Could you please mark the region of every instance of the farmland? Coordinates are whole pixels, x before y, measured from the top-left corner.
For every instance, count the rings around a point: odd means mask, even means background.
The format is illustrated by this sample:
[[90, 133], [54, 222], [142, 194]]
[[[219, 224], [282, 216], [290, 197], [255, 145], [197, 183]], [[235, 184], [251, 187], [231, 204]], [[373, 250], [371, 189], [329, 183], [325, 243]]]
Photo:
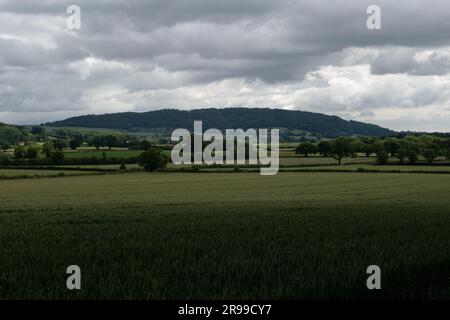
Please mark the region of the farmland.
[[[288, 172], [272, 177], [263, 177], [256, 173], [210, 173], [206, 174], [182, 173], [141, 173], [0, 181], [0, 199], [2, 204], [0, 216], [0, 298], [135, 298], [139, 299], [226, 298], [308, 298], [448, 298], [450, 294], [450, 237], [449, 204], [450, 176], [434, 174], [299, 173]], [[83, 289], [76, 292], [65, 290], [65, 268], [72, 263], [82, 267]], [[366, 267], [373, 264], [379, 265], [383, 271], [382, 291], [372, 292], [365, 289]]]
[[101, 158], [105, 157], [108, 158], [124, 158], [137, 157], [143, 151], [135, 150], [97, 150], [93, 149], [89, 150], [85, 150], [81, 149], [83, 150], [75, 151], [71, 152], [69, 151], [65, 153], [67, 159], [82, 158], [93, 158], [91, 157]]
[[64, 170], [63, 168], [60, 170], [47, 170], [41, 169], [43, 170], [29, 169], [0, 169], [0, 180], [4, 178], [11, 178], [44, 177], [62, 175], [76, 175], [87, 174], [91, 172], [79, 170]]

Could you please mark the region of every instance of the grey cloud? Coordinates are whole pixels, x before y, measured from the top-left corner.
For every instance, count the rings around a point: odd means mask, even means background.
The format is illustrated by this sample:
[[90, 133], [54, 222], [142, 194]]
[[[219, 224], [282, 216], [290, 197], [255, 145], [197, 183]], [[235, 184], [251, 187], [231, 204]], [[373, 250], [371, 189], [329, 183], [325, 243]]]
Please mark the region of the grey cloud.
[[[335, 67], [369, 65], [373, 76], [389, 79], [389, 75], [406, 74], [412, 78], [432, 76], [445, 77], [450, 71], [450, 55], [446, 51], [450, 44], [449, 23], [450, 13], [448, 0], [412, 0], [405, 3], [383, 0], [375, 1], [382, 9], [382, 30], [371, 31], [366, 28], [366, 8], [375, 2], [368, 0], [245, 0], [181, 0], [78, 1], [66, 0], [24, 1], [0, 0], [0, 112], [26, 113], [36, 111], [29, 121], [35, 122], [34, 116], [45, 117], [45, 112], [59, 111], [67, 114], [103, 111], [92, 101], [93, 93], [112, 89], [108, 97], [117, 93], [120, 104], [111, 106], [112, 110], [120, 109], [122, 105], [145, 107], [190, 101], [182, 106], [214, 103], [226, 106], [230, 101], [243, 105], [255, 103], [290, 108], [295, 105], [321, 112], [349, 112], [359, 117], [379, 116], [367, 108], [385, 105], [413, 108], [438, 103], [446, 105], [447, 93], [423, 88], [419, 85], [412, 86], [404, 99], [397, 99], [394, 92], [382, 89], [382, 94], [370, 94], [359, 88], [360, 95], [346, 96], [341, 87], [334, 84], [344, 77], [341, 73], [326, 79], [304, 80], [325, 66]], [[78, 31], [70, 31], [65, 28], [66, 6], [76, 3], [82, 9], [82, 28]], [[211, 99], [203, 95], [203, 88], [212, 88], [232, 94], [241, 82], [258, 83], [247, 96], [231, 97], [215, 93]], [[357, 84], [376, 90], [369, 78]], [[417, 59], [417, 53], [427, 52], [421, 59]], [[231, 87], [221, 87], [221, 82]]]

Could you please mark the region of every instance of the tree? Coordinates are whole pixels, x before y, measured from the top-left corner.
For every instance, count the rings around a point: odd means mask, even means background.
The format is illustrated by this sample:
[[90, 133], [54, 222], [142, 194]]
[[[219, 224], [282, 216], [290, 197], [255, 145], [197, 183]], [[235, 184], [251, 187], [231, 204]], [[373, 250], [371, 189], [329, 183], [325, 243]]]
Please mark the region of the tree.
[[39, 139], [36, 139], [41, 141], [44, 140], [47, 136], [46, 129], [43, 127], [39, 126], [35, 126], [31, 128], [31, 133]]
[[329, 157], [328, 156], [331, 151], [331, 146], [330, 142], [326, 141], [321, 141], [318, 145], [318, 152], [325, 157]]
[[392, 156], [394, 157], [398, 151], [400, 147], [400, 145], [397, 139], [395, 138], [387, 138], [385, 142], [384, 143], [386, 151]]
[[299, 144], [299, 145], [296, 149], [296, 153], [299, 154], [304, 154], [305, 157], [308, 157], [309, 154], [317, 153], [318, 151], [318, 147], [314, 144], [310, 142], [306, 142]]
[[108, 150], [110, 150], [117, 145], [118, 141], [118, 139], [115, 135], [109, 134], [104, 137], [106, 146], [110, 149]]
[[61, 164], [64, 160], [65, 159], [65, 155], [63, 151], [58, 149], [52, 152], [50, 157], [52, 164], [57, 165]]
[[356, 158], [357, 157], [357, 153], [366, 151], [365, 150], [365, 143], [363, 143], [360, 139], [356, 139], [352, 141], [351, 141], [349, 146], [350, 148], [350, 152], [352, 156], [352, 157]]
[[447, 160], [450, 160], [450, 148], [444, 150], [444, 154]]
[[414, 150], [410, 150], [408, 153], [408, 157], [409, 161], [410, 164], [414, 164], [416, 163], [418, 159], [418, 155], [417, 154]]
[[17, 159], [24, 159], [26, 151], [24, 146], [18, 145], [14, 150], [14, 158]]
[[75, 150], [82, 145], [82, 140], [81, 140], [78, 138], [74, 138], [70, 140], [69, 145], [72, 150]]
[[331, 153], [332, 157], [338, 161], [339, 165], [341, 165], [342, 161], [342, 159], [350, 154], [350, 148], [349, 146], [350, 142], [347, 138], [341, 137], [334, 140], [331, 144]]
[[163, 154], [161, 150], [157, 148], [153, 148], [146, 151], [144, 152], [138, 157], [139, 165], [145, 168], [145, 170], [150, 171], [155, 171], [162, 168], [165, 168], [167, 164], [169, 161], [168, 157], [164, 154]]
[[364, 152], [366, 157], [370, 157], [371, 154], [375, 152], [375, 148], [373, 143], [364, 143], [364, 148], [363, 146], [362, 152]]
[[6, 153], [0, 153], [0, 163], [1, 165], [5, 165], [9, 164], [10, 160], [10, 156]]
[[388, 161], [389, 157], [389, 153], [385, 150], [379, 150], [376, 155], [377, 155], [377, 163], [380, 165], [385, 165]]
[[406, 159], [407, 153], [401, 146], [397, 151], [396, 156], [399, 160], [402, 165], [404, 162], [405, 157]]
[[432, 162], [436, 159], [437, 155], [436, 151], [434, 149], [430, 148], [423, 150], [423, 155], [426, 160], [428, 164], [432, 164]]
[[67, 141], [63, 140], [56, 140], [58, 141], [54, 142], [54, 148], [58, 150], [63, 150], [68, 147], [68, 145]]
[[51, 158], [51, 156], [55, 149], [53, 143], [50, 141], [48, 141], [44, 143], [42, 147], [42, 151], [44, 154], [46, 158]]
[[38, 153], [39, 151], [38, 147], [32, 145], [27, 148], [26, 149], [25, 154], [25, 158], [28, 159], [36, 159], [38, 157]]
[[11, 147], [11, 146], [10, 142], [5, 139], [0, 139], [0, 149], [3, 151], [5, 151]]
[[142, 140], [140, 143], [140, 148], [145, 151], [151, 148], [151, 143], [147, 140]]
[[7, 141], [11, 144], [14, 145], [24, 140], [24, 134], [18, 128], [11, 126], [5, 125], [7, 126], [0, 126], [0, 138]]
[[93, 146], [98, 150], [100, 147], [104, 146], [104, 141], [103, 136], [99, 135], [95, 135], [91, 137], [88, 143], [89, 143], [89, 145]]

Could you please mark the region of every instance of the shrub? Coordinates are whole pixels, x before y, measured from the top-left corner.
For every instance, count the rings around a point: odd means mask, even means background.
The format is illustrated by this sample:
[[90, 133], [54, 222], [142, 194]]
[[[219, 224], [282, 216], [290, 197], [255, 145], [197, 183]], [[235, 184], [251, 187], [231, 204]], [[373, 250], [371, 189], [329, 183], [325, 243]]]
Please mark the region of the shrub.
[[26, 151], [24, 147], [22, 146], [17, 146], [14, 150], [14, 158], [17, 159], [24, 159], [25, 157]]
[[389, 155], [387, 151], [383, 149], [384, 150], [379, 150], [376, 155], [377, 159], [377, 163], [380, 165], [384, 165], [388, 162], [389, 156]]
[[414, 151], [409, 151], [408, 154], [409, 163], [411, 164], [415, 164], [417, 162], [418, 158], [418, 156], [416, 152]]
[[426, 149], [423, 151], [423, 155], [426, 160], [428, 164], [432, 164], [432, 162], [436, 159], [437, 155], [437, 153], [432, 149]]
[[153, 148], [149, 150], [142, 153], [138, 158], [139, 164], [140, 166], [144, 167], [145, 170], [150, 171], [155, 171], [162, 168], [165, 168], [169, 160], [167, 156], [160, 151], [162, 150], [155, 148]]
[[51, 153], [51, 157], [50, 157], [52, 164], [58, 165], [63, 163], [62, 162], [64, 161], [65, 155], [63, 151], [61, 150], [56, 150]]

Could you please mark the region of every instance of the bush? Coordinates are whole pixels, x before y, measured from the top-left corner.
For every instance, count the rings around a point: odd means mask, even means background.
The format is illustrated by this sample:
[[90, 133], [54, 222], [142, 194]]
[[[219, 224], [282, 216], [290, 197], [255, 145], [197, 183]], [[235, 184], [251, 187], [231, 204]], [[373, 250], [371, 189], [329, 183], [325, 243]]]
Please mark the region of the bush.
[[63, 163], [65, 156], [64, 152], [61, 150], [57, 150], [53, 151], [50, 158], [52, 163], [53, 164], [58, 165]]
[[436, 158], [437, 157], [437, 153], [432, 149], [425, 149], [423, 153], [423, 155], [426, 160], [428, 164], [432, 164], [432, 163]]
[[165, 168], [168, 162], [169, 162], [169, 158], [164, 154], [162, 153], [160, 149], [154, 148], [144, 152], [138, 157], [139, 165], [143, 167], [144, 167], [145, 170], [150, 171], [155, 171], [159, 169]]
[[14, 158], [17, 159], [24, 159], [25, 157], [26, 151], [24, 147], [22, 146], [17, 146], [14, 150]]
[[9, 164], [11, 160], [9, 155], [4, 153], [1, 153], [0, 151], [0, 164], [3, 165], [7, 165]]
[[309, 154], [313, 154], [318, 152], [318, 147], [314, 144], [309, 142], [305, 142], [298, 145], [298, 146], [296, 149], [296, 154], [302, 154], [306, 157], [308, 157]]
[[377, 164], [382, 165], [384, 165], [388, 162], [389, 156], [388, 152], [385, 150], [379, 150], [376, 155], [377, 159]]
[[409, 151], [408, 154], [408, 159], [410, 164], [415, 164], [417, 162], [418, 158], [418, 156], [416, 152], [414, 151]]
[[26, 149], [25, 154], [25, 158], [30, 159], [36, 159], [38, 156], [39, 150], [37, 146], [30, 146]]

